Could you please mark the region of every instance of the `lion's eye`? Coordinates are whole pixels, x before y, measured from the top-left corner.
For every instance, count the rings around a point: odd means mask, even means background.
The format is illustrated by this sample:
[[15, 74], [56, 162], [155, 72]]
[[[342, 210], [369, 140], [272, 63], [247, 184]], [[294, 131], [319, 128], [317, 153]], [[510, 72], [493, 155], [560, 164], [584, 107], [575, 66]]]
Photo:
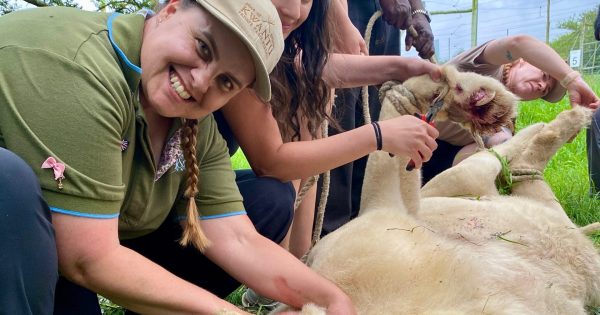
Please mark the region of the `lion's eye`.
[[458, 83], [455, 87], [456, 92], [460, 94], [461, 93], [463, 92], [463, 89], [461, 85], [459, 84]]

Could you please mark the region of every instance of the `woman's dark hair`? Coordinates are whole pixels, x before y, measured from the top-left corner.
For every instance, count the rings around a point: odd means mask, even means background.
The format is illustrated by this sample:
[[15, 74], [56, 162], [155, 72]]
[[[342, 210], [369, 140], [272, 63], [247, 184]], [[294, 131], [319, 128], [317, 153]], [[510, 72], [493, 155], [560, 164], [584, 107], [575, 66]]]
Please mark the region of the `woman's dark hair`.
[[328, 103], [330, 99], [330, 88], [323, 79], [323, 69], [328, 60], [332, 48], [330, 25], [328, 15], [330, 0], [315, 0], [306, 21], [286, 38], [283, 55], [271, 75], [272, 93], [271, 105], [274, 116], [278, 122], [284, 141], [300, 140], [300, 120], [306, 121], [310, 134], [315, 138], [320, 124], [327, 118], [330, 125], [339, 129], [337, 124], [327, 113]]

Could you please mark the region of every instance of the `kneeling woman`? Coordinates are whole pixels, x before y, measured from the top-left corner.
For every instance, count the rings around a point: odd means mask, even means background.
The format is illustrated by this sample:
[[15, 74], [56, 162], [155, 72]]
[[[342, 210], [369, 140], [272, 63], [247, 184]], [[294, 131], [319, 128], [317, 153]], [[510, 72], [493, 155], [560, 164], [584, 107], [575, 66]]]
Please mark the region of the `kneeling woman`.
[[[96, 292], [136, 312], [151, 314], [201, 314], [238, 309], [198, 286], [223, 296], [238, 285], [228, 274], [274, 298], [295, 306], [310, 302], [326, 307], [331, 313], [351, 314], [355, 313], [346, 295], [331, 283], [315, 274], [276, 244], [258, 234], [246, 215], [234, 179], [225, 145], [210, 114], [247, 87], [252, 87], [264, 101], [270, 98], [269, 74], [283, 51], [282, 27], [274, 7], [267, 1], [172, 0], [154, 16], [148, 12], [128, 15], [85, 12], [68, 8], [48, 8], [19, 11], [0, 17], [0, 221], [0, 253], [11, 253], [0, 259], [0, 305], [7, 314], [99, 314]], [[37, 31], [23, 33], [24, 28]]]

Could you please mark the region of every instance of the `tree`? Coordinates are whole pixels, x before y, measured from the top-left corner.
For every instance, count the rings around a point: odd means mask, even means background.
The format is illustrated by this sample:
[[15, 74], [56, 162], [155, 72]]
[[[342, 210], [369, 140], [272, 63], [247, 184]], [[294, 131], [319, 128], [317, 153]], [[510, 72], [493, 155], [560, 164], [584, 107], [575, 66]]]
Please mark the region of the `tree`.
[[17, 9], [16, 5], [8, 0], [0, 0], [0, 15], [6, 14], [11, 12]]
[[[559, 28], [569, 31], [568, 33], [563, 35], [551, 42], [551, 46], [564, 58], [567, 59], [569, 55], [570, 50], [578, 48], [580, 44], [582, 34], [583, 36], [583, 42], [586, 43], [595, 41], [594, 34], [594, 23], [597, 11], [591, 10], [583, 13], [578, 16], [559, 23]], [[581, 33], [585, 30], [584, 34]]]
[[[114, 11], [124, 13], [129, 13], [134, 12], [142, 8], [154, 8], [156, 5], [156, 0], [94, 0], [94, 3], [98, 11]], [[26, 7], [64, 6], [73, 7], [80, 7], [76, 0], [0, 0], [0, 15], [8, 13]]]
[[119, 12], [124, 13], [130, 13], [134, 12], [143, 8], [154, 8], [157, 4], [156, 0], [97, 0], [95, 2], [99, 11], [107, 10]]

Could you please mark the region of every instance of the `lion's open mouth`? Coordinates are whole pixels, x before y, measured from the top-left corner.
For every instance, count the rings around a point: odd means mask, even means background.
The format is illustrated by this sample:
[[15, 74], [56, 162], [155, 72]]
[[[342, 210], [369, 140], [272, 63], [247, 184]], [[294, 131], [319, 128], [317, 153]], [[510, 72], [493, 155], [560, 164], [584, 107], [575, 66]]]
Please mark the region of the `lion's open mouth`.
[[468, 104], [472, 107], [485, 105], [491, 102], [495, 97], [496, 93], [493, 91], [487, 91], [484, 89], [480, 89], [480, 90], [472, 94], [470, 98], [470, 104]]
[[469, 113], [467, 116], [473, 121], [481, 123], [486, 123], [489, 119], [488, 115], [492, 106], [493, 106], [492, 101], [494, 100], [496, 93], [492, 91], [488, 91], [481, 89], [478, 91], [473, 93], [469, 99], [469, 103], [468, 108]]
[[482, 88], [475, 92], [462, 103], [457, 106], [450, 106], [448, 109], [449, 117], [451, 120], [464, 122], [469, 121], [473, 130], [481, 134], [491, 134], [498, 131], [510, 118], [506, 108], [497, 104], [496, 97], [496, 91]]

